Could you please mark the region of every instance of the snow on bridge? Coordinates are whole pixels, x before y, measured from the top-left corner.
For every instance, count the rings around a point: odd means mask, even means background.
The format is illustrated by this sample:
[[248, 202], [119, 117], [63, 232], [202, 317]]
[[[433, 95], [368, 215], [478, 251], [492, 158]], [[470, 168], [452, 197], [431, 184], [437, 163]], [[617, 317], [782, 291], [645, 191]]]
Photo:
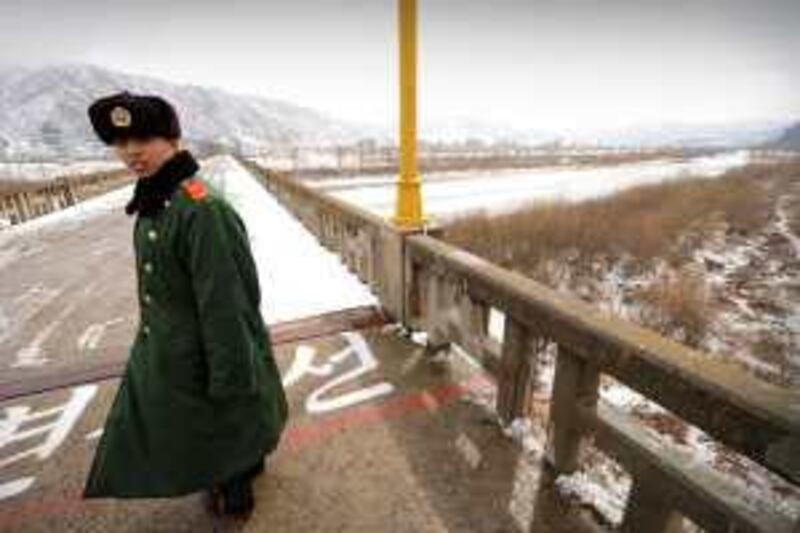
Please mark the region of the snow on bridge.
[[[219, 190], [232, 204], [243, 218], [249, 234], [253, 254], [258, 270], [262, 294], [262, 313], [267, 323], [283, 322], [355, 307], [379, 304], [369, 291], [341, 262], [337, 256], [321, 247], [314, 236], [310, 233], [258, 183], [257, 179], [230, 156], [219, 156], [203, 161], [199, 175]], [[19, 235], [29, 235], [54, 225], [67, 226], [79, 224], [100, 213], [121, 210], [132, 194], [133, 184], [13, 227], [0, 234], [0, 242]], [[14, 258], [8, 256], [11, 252], [0, 252], [0, 266]]]

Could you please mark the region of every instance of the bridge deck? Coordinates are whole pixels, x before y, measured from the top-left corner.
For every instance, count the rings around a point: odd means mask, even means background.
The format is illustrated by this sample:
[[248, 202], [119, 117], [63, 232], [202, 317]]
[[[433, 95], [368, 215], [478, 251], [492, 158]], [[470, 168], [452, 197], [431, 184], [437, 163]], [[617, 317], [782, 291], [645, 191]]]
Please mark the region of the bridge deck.
[[[82, 502], [79, 497], [101, 428], [119, 381], [114, 379], [23, 397], [3, 384], [41, 375], [64, 364], [78, 366], [110, 357], [125, 357], [137, 323], [131, 239], [132, 221], [118, 211], [125, 194], [116, 194], [117, 210], [52, 224], [38, 223], [34, 233], [5, 234], [0, 245], [0, 388], [8, 393], [0, 405], [0, 531], [50, 532], [263, 531], [580, 531], [581, 513], [564, 513], [566, 503], [559, 500], [536, 454], [522, 453], [519, 445], [502, 435], [485, 405], [492, 392], [482, 374], [457, 357], [446, 366], [426, 358], [420, 347], [387, 326], [365, 326], [365, 322], [318, 320], [309, 330], [309, 322], [275, 325], [278, 359], [288, 385], [292, 411], [291, 424], [266, 473], [256, 481], [258, 510], [246, 525], [217, 520], [204, 509], [200, 494], [172, 500]], [[267, 287], [282, 282], [270, 273]], [[303, 372], [310, 364], [321, 368], [317, 373]]]
[[[96, 442], [91, 436], [102, 424], [116, 387], [116, 381], [38, 396], [25, 403], [36, 410], [76, 402], [77, 390], [95, 392], [62, 445], [47, 460], [25, 460], [2, 470], [4, 481], [34, 476], [35, 484], [22, 494], [0, 501], [0, 531], [52, 532], [57, 531], [177, 532], [182, 531], [522, 531], [590, 531], [589, 521], [561, 501], [536, 454], [524, 453], [516, 443], [502, 435], [485, 405], [492, 391], [482, 374], [456, 356], [446, 365], [424, 356], [423, 349], [385, 326], [281, 345], [277, 351], [279, 363], [288, 382], [292, 419], [281, 446], [269, 461], [268, 471], [256, 480], [257, 509], [247, 524], [215, 518], [205, 510], [200, 494], [169, 500], [107, 501], [81, 502], [79, 494]], [[298, 371], [313, 358], [315, 367], [331, 364], [332, 374], [324, 377]]]

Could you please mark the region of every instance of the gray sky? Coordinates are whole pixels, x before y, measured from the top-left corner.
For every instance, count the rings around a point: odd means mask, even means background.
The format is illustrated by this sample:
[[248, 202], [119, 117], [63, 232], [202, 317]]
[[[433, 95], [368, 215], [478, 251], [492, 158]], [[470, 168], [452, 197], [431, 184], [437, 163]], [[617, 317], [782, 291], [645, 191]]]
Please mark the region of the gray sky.
[[[613, 127], [666, 121], [673, 123], [728, 122], [758, 118], [800, 119], [800, 31], [800, 1], [790, 0], [420, 0], [420, 112], [423, 122], [456, 117], [470, 117], [528, 127]], [[1, 0], [0, 5], [0, 64], [38, 64], [46, 62], [87, 62], [131, 72], [288, 100], [322, 110], [337, 117], [380, 123], [393, 123], [397, 110], [396, 8], [394, 0], [231, 0], [227, 1], [191, 0]]]

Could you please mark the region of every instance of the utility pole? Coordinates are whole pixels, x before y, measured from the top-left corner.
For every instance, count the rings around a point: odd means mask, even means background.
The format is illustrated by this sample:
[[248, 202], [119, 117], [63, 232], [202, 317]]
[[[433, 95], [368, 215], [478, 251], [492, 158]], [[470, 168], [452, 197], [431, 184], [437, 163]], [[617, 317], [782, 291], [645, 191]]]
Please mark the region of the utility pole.
[[396, 209], [393, 223], [404, 228], [421, 228], [425, 222], [422, 209], [421, 186], [417, 163], [417, 46], [417, 0], [398, 0], [399, 43], [400, 57], [400, 169], [397, 185]]

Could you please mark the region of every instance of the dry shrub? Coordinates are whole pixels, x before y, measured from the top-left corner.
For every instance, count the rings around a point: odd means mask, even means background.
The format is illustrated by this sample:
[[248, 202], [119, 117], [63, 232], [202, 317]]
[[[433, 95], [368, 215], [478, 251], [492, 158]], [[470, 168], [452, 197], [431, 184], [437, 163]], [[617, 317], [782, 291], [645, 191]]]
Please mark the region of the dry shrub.
[[677, 339], [691, 347], [699, 347], [713, 318], [713, 311], [710, 305], [706, 282], [701, 276], [683, 274], [675, 276], [663, 275], [650, 285], [638, 291], [637, 298], [641, 303], [639, 321], [644, 325], [666, 336]]
[[[545, 283], [555, 285], [564, 280], [597, 277], [596, 265], [613, 265], [619, 259], [630, 258], [621, 265], [638, 265], [644, 273], [656, 258], [666, 259], [674, 267], [679, 267], [705, 239], [704, 228], [719, 227], [720, 222], [734, 234], [753, 235], [762, 230], [774, 212], [775, 200], [800, 184], [800, 159], [781, 163], [753, 164], [732, 170], [718, 178], [689, 179], [632, 188], [612, 196], [581, 203], [536, 203], [512, 213], [492, 216], [485, 213], [463, 217], [445, 228], [445, 239], [503, 266], [523, 272]], [[712, 318], [704, 280], [691, 276], [681, 276], [675, 279], [664, 277], [633, 296], [642, 303], [641, 323], [693, 346], [699, 345]], [[791, 223], [800, 226], [800, 201], [786, 203]]]
[[739, 233], [755, 232], [768, 222], [770, 214], [770, 197], [764, 179], [774, 179], [785, 174], [764, 170], [770, 165], [750, 165], [720, 178], [692, 179], [635, 187], [612, 196], [579, 203], [537, 203], [509, 214], [493, 215], [479, 213], [456, 220], [445, 228], [445, 239], [500, 264], [528, 271], [536, 270], [541, 261], [561, 259], [567, 252], [576, 251], [582, 259], [578, 263], [587, 264], [598, 256], [617, 257], [627, 254], [638, 260], [666, 257], [681, 235], [691, 228], [701, 227], [705, 221], [723, 219], [732, 231]]

